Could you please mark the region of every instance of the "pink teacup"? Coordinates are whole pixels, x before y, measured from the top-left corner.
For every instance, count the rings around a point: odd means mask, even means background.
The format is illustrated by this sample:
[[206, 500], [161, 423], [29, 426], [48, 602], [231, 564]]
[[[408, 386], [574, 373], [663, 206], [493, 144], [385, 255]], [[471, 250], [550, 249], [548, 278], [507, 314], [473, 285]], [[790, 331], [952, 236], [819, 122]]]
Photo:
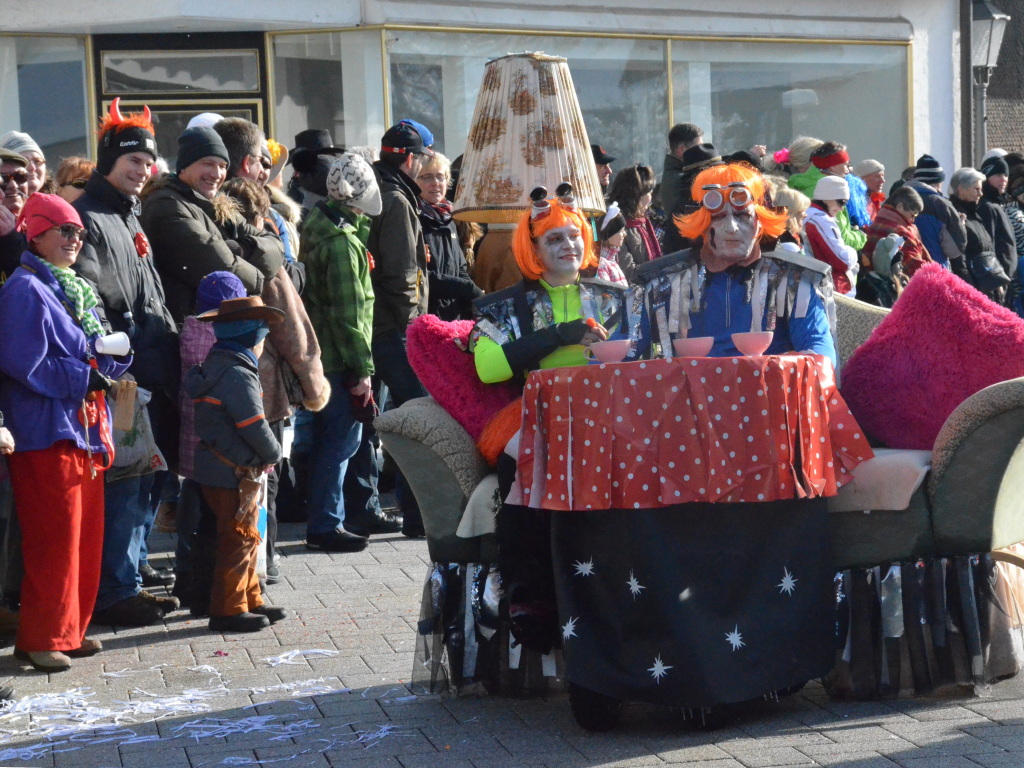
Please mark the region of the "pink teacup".
[[623, 361], [630, 351], [631, 343], [629, 339], [614, 340], [595, 342], [585, 349], [584, 355], [590, 358], [594, 358], [603, 363], [615, 363]]
[[756, 356], [764, 354], [772, 342], [774, 334], [768, 330], [763, 332], [753, 332], [733, 333], [731, 337], [736, 348], [745, 356]]
[[712, 348], [714, 343], [714, 337], [704, 336], [706, 337], [692, 337], [675, 339], [672, 343], [676, 357], [706, 357]]

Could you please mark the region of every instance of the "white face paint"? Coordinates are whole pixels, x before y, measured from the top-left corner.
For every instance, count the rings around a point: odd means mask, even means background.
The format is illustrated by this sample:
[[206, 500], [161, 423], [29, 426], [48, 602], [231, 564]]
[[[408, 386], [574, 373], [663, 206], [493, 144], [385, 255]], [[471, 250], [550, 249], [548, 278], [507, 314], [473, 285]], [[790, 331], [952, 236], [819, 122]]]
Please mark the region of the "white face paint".
[[750, 256], [759, 232], [759, 225], [753, 203], [738, 209], [728, 202], [711, 215], [711, 224], [707, 232], [707, 245], [711, 252], [719, 259], [730, 264], [742, 262]]
[[584, 258], [584, 243], [580, 229], [572, 224], [551, 229], [534, 240], [536, 252], [543, 267], [542, 278], [550, 285], [566, 285], [576, 280]]

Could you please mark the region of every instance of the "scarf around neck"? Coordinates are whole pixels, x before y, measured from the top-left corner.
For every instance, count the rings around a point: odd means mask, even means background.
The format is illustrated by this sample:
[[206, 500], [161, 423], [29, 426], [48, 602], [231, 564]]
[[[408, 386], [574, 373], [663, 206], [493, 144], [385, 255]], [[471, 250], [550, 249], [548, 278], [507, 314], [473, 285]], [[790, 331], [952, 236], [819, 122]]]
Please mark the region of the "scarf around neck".
[[94, 292], [89, 284], [70, 269], [59, 267], [44, 259], [40, 259], [47, 267], [71, 303], [75, 317], [82, 327], [87, 337], [99, 336], [104, 334], [104, 330], [99, 321], [91, 311], [98, 303]]

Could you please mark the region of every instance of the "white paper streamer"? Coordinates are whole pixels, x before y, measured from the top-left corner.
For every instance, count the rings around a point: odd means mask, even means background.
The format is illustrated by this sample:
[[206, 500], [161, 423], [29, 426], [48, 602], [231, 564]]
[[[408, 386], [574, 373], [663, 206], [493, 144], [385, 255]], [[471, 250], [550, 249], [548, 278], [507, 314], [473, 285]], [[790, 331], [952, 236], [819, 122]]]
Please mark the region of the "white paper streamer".
[[340, 651], [323, 649], [313, 649], [309, 650], [295, 650], [287, 652], [279, 656], [265, 658], [264, 661], [271, 667], [275, 667], [281, 665], [297, 665], [303, 663], [303, 659], [307, 656], [326, 656], [331, 657], [339, 655]]

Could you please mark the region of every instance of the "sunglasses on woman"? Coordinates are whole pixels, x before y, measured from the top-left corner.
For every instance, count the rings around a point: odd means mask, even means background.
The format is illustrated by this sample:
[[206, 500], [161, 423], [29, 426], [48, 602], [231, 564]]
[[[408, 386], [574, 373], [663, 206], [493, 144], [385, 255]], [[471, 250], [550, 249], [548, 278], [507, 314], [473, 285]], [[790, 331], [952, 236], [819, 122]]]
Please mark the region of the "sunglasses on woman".
[[753, 200], [752, 194], [745, 182], [737, 181], [724, 186], [717, 184], [712, 184], [701, 186], [704, 193], [701, 204], [711, 212], [716, 212], [724, 206], [726, 198], [735, 209], [745, 209]]
[[77, 189], [84, 189], [89, 179], [82, 178], [78, 178], [65, 183], [61, 186], [70, 186]]
[[67, 224], [52, 228], [59, 232], [62, 237], [66, 240], [70, 240], [77, 239], [84, 240], [86, 232], [86, 230], [73, 224]]

